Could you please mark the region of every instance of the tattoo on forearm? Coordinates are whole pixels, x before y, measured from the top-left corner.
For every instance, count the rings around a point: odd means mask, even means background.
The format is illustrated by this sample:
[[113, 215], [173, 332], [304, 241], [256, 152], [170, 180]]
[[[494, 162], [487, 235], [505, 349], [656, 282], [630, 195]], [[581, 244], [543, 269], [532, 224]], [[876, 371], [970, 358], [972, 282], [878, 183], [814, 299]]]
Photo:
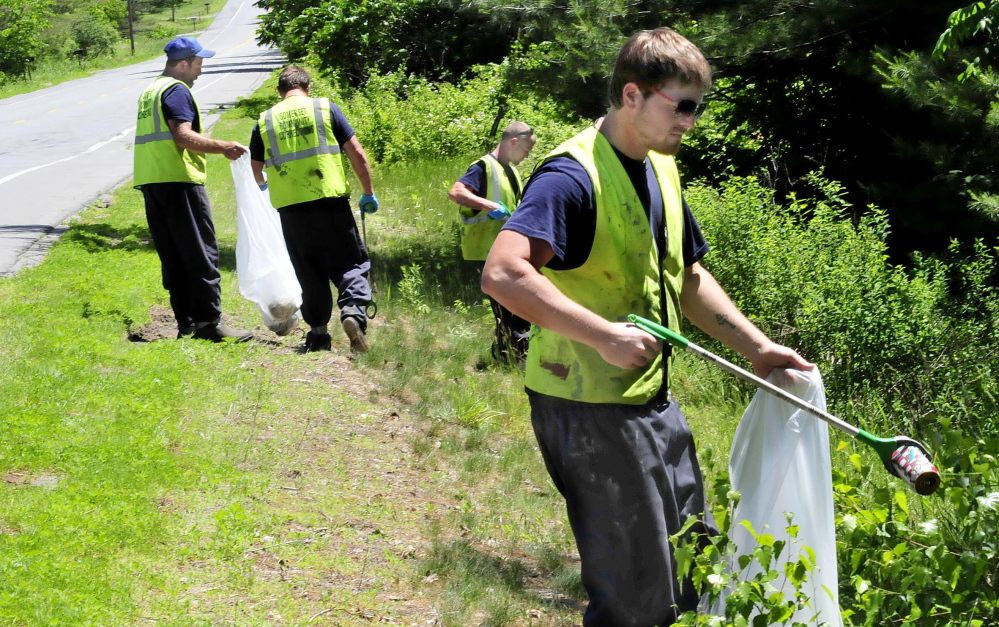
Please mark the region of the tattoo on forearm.
[[716, 314], [716, 320], [719, 325], [723, 326], [727, 326], [733, 329], [736, 329], [736, 325], [730, 321], [728, 316], [724, 314]]

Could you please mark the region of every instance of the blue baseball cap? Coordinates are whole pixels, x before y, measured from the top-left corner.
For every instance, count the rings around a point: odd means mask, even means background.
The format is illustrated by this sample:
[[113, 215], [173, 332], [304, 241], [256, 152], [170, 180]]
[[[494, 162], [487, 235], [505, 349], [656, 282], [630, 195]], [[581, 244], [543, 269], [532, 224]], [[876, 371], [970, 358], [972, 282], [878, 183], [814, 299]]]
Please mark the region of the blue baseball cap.
[[214, 57], [215, 51], [204, 48], [195, 38], [185, 37], [177, 37], [169, 42], [164, 48], [167, 58], [172, 61], [187, 58], [193, 56], [205, 58]]

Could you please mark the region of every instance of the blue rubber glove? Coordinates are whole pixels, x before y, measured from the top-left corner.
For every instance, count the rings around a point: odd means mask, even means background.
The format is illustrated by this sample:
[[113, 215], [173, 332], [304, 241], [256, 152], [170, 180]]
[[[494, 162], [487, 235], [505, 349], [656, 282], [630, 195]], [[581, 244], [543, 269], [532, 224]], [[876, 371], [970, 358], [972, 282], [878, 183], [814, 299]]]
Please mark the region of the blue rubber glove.
[[364, 194], [360, 197], [359, 206], [362, 213], [369, 214], [373, 214], [379, 209], [379, 202], [377, 198], [374, 194], [369, 195]]
[[491, 220], [503, 220], [510, 217], [511, 213], [503, 203], [498, 203], [499, 207], [491, 211], [487, 214]]
[[268, 177], [266, 172], [262, 172], [262, 175], [264, 179], [264, 183], [260, 184], [258, 184], [259, 189], [262, 191], [267, 191], [268, 187]]

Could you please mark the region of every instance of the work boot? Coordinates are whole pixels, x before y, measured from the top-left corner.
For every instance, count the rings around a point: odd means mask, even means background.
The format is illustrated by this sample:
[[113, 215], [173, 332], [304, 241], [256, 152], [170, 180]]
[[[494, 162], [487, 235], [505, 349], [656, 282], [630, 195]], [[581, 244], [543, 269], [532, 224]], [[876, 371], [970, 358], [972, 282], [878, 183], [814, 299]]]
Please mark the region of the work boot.
[[306, 334], [304, 345], [302, 346], [302, 350], [306, 352], [331, 351], [331, 336], [327, 333], [316, 334], [311, 331]]
[[368, 345], [366, 339], [365, 334], [360, 321], [351, 315], [350, 317], [344, 317], [341, 321], [344, 330], [350, 341], [350, 348], [353, 353], [364, 353], [368, 351]]
[[196, 328], [193, 333], [192, 337], [196, 339], [202, 339], [211, 341], [217, 343], [223, 342], [226, 338], [232, 339], [236, 343], [246, 342], [252, 338], [252, 334], [247, 331], [241, 331], [230, 327], [220, 322], [216, 323], [212, 323]]

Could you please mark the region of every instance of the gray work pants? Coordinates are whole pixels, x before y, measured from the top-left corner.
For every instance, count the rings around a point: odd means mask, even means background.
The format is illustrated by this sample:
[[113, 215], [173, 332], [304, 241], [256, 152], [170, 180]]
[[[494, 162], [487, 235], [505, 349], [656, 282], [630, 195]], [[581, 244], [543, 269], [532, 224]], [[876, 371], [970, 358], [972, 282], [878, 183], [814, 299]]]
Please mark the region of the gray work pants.
[[583, 621], [585, 627], [634, 626], [669, 626], [683, 612], [697, 608], [698, 594], [690, 582], [678, 582], [669, 536], [678, 532], [689, 515], [703, 519], [694, 532], [717, 534], [713, 518], [706, 511], [705, 494], [691, 431], [675, 401], [657, 401], [641, 406], [584, 403], [551, 397], [528, 390], [534, 430], [549, 474], [566, 501], [567, 511], [581, 560], [582, 580], [590, 599]]

